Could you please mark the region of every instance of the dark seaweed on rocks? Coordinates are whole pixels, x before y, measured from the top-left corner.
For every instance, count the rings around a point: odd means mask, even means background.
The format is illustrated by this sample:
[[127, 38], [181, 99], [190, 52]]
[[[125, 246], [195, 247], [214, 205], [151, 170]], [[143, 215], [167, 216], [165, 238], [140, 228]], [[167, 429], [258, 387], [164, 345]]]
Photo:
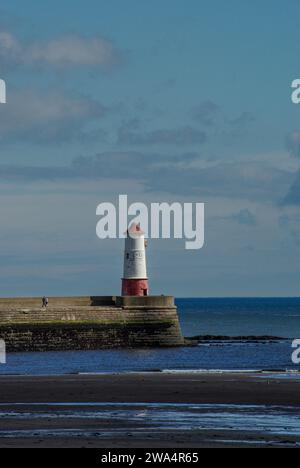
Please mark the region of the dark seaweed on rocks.
[[274, 341], [283, 341], [287, 339], [282, 337], [281, 337], [262, 335], [264, 336], [226, 336], [206, 335], [196, 335], [198, 336], [189, 337], [185, 338], [189, 341], [195, 341], [199, 342], [208, 341], [243, 341], [256, 342], [269, 341], [267, 342]]

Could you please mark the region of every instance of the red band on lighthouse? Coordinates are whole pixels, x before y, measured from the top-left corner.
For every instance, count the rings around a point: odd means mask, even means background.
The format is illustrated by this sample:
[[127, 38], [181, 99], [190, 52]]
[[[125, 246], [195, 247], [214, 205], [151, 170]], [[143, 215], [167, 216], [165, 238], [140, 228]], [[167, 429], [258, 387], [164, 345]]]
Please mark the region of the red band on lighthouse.
[[144, 233], [141, 229], [139, 224], [133, 223], [127, 232], [127, 236], [125, 240], [124, 265], [124, 272], [122, 282], [122, 296], [147, 296], [149, 292], [148, 280], [146, 266], [145, 241]]
[[148, 283], [148, 279], [127, 279], [123, 278], [122, 281], [122, 296], [139, 296], [148, 295], [149, 291]]

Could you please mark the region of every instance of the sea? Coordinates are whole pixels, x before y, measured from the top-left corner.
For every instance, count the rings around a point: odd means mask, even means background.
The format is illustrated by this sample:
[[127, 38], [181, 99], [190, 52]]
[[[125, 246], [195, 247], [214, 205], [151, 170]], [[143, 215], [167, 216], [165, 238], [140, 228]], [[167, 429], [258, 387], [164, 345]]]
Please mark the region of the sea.
[[[0, 364], [0, 374], [13, 375], [43, 375], [148, 372], [189, 372], [264, 371], [292, 373], [300, 372], [300, 365], [292, 362], [292, 353], [296, 350], [292, 347], [294, 339], [300, 339], [300, 298], [185, 298], [176, 300], [182, 332], [185, 337], [206, 336], [221, 337], [199, 342], [196, 346], [175, 348], [137, 349], [122, 349], [91, 351], [12, 353], [7, 355], [6, 364]], [[250, 340], [241, 337], [257, 337]], [[271, 337], [263, 340], [259, 337]]]

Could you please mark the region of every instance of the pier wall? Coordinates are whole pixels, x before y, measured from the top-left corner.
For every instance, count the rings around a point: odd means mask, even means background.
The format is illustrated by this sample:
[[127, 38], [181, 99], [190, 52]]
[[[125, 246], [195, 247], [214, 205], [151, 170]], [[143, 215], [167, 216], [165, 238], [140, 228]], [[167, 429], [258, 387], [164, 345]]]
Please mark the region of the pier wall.
[[48, 309], [41, 308], [41, 298], [6, 298], [0, 299], [0, 338], [5, 340], [8, 352], [29, 351], [90, 350], [116, 348], [155, 347], [170, 347], [183, 345], [184, 341], [181, 332], [176, 308], [173, 297], [165, 296], [131, 297], [99, 296], [94, 297], [50, 297]]

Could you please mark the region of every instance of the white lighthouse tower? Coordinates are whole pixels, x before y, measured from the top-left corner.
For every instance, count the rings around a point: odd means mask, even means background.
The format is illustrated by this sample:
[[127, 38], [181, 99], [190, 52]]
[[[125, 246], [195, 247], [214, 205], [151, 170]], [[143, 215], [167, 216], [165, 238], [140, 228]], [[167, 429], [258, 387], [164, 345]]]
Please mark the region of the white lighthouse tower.
[[146, 266], [146, 256], [145, 251], [146, 243], [144, 233], [141, 229], [140, 224], [133, 223], [127, 231], [127, 236], [125, 240], [124, 265], [124, 270], [122, 282], [122, 296], [147, 296], [149, 292], [148, 280]]

